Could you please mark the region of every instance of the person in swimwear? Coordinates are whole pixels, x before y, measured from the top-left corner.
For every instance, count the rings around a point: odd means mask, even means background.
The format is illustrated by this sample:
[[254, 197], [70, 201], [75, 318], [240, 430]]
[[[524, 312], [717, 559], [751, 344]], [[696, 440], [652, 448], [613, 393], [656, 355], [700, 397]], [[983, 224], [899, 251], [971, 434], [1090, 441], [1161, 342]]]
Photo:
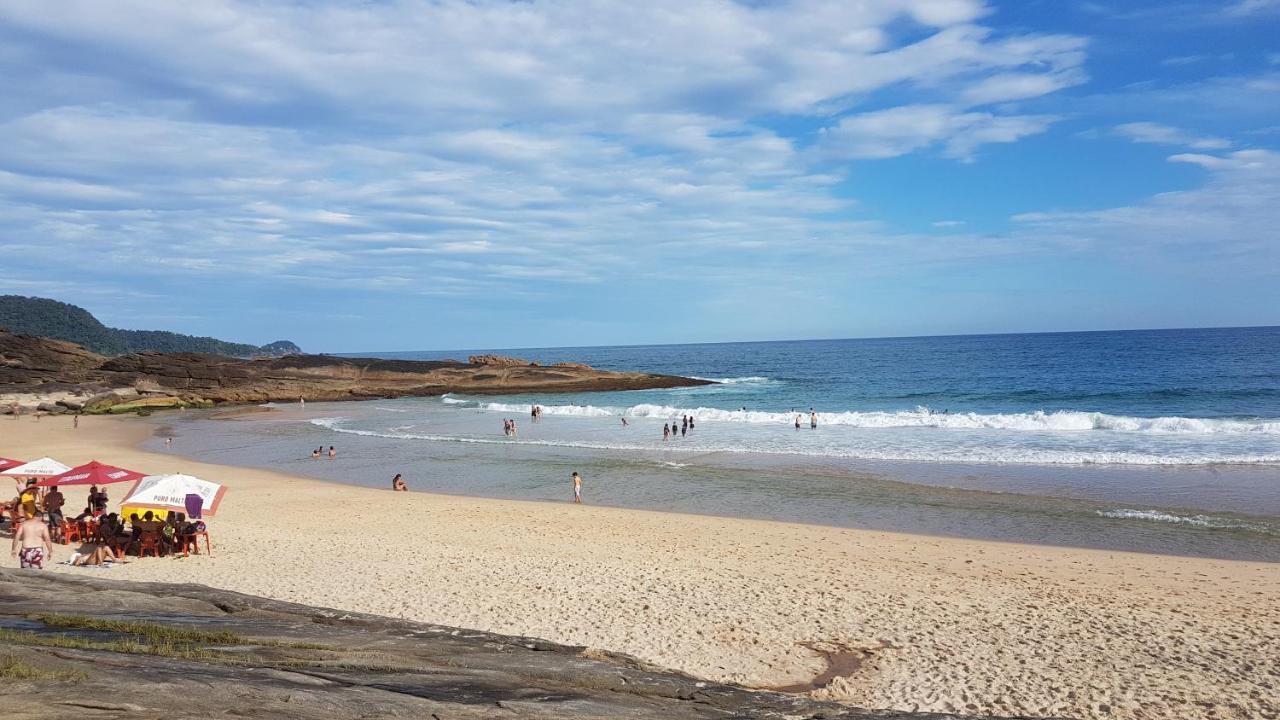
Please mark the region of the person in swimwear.
[[581, 504], [582, 479], [578, 472], [572, 472], [572, 477], [574, 485], [574, 502], [577, 504]]
[[392, 483], [392, 487], [393, 491], [407, 491], [407, 486], [401, 474], [397, 473], [394, 477]]
[[127, 563], [123, 558], [117, 558], [113, 550], [107, 545], [99, 543], [86, 543], [81, 546], [77, 552], [72, 554], [69, 562], [74, 566], [100, 565], [110, 562]]
[[24, 512], [25, 518], [21, 527], [14, 535], [11, 555], [19, 560], [21, 569], [32, 568], [43, 569], [46, 561], [52, 562], [53, 554], [53, 543], [46, 523], [37, 515]]

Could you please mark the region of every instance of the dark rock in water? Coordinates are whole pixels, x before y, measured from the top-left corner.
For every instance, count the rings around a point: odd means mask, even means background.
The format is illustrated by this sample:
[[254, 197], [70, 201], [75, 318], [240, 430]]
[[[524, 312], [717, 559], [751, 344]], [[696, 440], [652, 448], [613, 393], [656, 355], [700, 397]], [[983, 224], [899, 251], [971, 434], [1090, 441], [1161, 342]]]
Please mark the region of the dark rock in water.
[[[197, 586], [122, 582], [0, 568], [0, 660], [22, 670], [0, 683], [0, 715], [31, 720], [238, 717], [293, 719], [364, 718], [462, 719], [481, 718], [717, 719], [940, 720], [952, 715], [861, 710], [802, 697], [703, 682], [682, 674], [650, 667], [630, 658], [544, 642], [284, 603]], [[102, 626], [103, 620], [130, 621], [134, 627]]]

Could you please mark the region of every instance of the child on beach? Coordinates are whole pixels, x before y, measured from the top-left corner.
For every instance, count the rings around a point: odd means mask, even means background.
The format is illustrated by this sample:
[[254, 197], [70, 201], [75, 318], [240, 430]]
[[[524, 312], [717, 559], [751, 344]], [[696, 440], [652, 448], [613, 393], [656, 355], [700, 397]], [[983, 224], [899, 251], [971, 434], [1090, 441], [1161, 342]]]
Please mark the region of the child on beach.
[[577, 504], [581, 504], [582, 500], [581, 499], [582, 479], [578, 472], [574, 471], [572, 475], [574, 486], [574, 502]]
[[407, 486], [401, 474], [397, 473], [394, 477], [392, 483], [392, 487], [393, 491], [407, 491]]

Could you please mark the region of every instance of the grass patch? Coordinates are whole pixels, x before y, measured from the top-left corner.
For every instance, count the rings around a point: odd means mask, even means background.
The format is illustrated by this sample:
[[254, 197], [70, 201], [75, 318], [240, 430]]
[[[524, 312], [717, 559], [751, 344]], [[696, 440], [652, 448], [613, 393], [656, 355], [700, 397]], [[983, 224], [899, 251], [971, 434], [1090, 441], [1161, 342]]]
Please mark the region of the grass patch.
[[31, 665], [12, 655], [0, 655], [0, 679], [25, 680], [46, 680], [75, 682], [85, 679], [88, 675], [79, 671], [70, 671], [50, 670]]
[[148, 643], [130, 639], [126, 640], [101, 641], [78, 637], [47, 634], [31, 631], [0, 628], [0, 641], [30, 646], [70, 649], [96, 650], [129, 654], [140, 654], [196, 660], [220, 660], [230, 656], [187, 644], [175, 644], [170, 642]]
[[150, 622], [102, 619], [77, 615], [49, 614], [32, 614], [25, 617], [52, 627], [109, 632], [139, 636], [144, 643], [156, 645], [191, 645], [195, 644], [236, 645], [250, 644], [250, 640], [233, 632], [222, 630], [209, 630], [180, 626], [173, 626]]

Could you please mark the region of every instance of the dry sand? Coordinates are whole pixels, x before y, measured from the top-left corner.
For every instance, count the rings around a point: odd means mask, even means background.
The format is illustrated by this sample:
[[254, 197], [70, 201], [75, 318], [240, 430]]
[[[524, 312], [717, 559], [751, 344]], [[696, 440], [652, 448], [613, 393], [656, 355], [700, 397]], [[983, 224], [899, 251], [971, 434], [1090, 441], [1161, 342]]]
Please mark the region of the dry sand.
[[[72, 431], [70, 418], [0, 418], [0, 455], [28, 459], [48, 454], [70, 465], [93, 459], [154, 473], [180, 471], [224, 482], [231, 490], [211, 528], [215, 556], [137, 561], [105, 571], [56, 566], [56, 571], [142, 580], [200, 583], [274, 598], [614, 650], [707, 678], [764, 687], [808, 683], [826, 669], [821, 653], [835, 651], [851, 675], [834, 679], [815, 694], [866, 706], [917, 710], [1135, 718], [1277, 718], [1280, 706], [1280, 565], [960, 540], [769, 522], [547, 503], [490, 500], [375, 490], [196, 462], [135, 449], [154, 427], [129, 418], [90, 417]], [[79, 509], [80, 495], [69, 493], [68, 510]], [[584, 496], [593, 500], [588, 476]], [[128, 488], [115, 486], [113, 500]]]

